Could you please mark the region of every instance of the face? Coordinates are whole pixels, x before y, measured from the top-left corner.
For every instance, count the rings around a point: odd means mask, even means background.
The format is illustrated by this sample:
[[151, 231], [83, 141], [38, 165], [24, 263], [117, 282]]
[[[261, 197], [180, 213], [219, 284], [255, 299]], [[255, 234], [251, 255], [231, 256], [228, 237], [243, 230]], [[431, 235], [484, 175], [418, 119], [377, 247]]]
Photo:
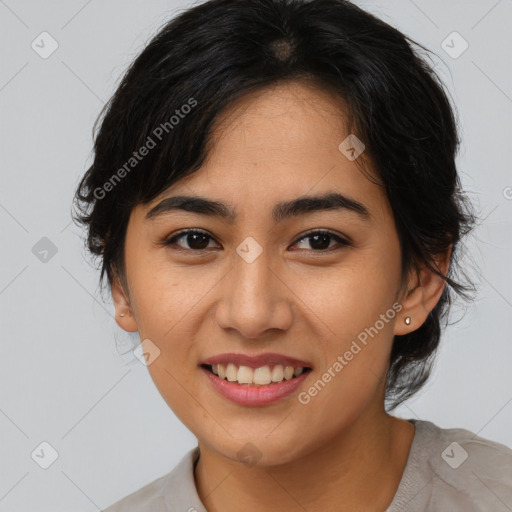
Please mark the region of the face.
[[[218, 121], [207, 162], [199, 171], [181, 180], [149, 205], [135, 207], [129, 221], [125, 245], [125, 260], [128, 288], [129, 314], [117, 322], [127, 330], [138, 330], [149, 354], [148, 369], [157, 388], [173, 411], [204, 445], [227, 458], [237, 460], [239, 451], [250, 442], [260, 451], [263, 465], [289, 462], [320, 448], [329, 440], [369, 418], [383, 413], [384, 382], [397, 321], [403, 322], [401, 309], [401, 253], [395, 225], [385, 192], [369, 180], [339, 146], [348, 135], [343, 126], [344, 113], [341, 103], [325, 92], [294, 83], [260, 91], [232, 104]], [[300, 377], [264, 386], [269, 391], [224, 380], [226, 392], [219, 391], [220, 378], [200, 365], [222, 354], [272, 357], [249, 361], [230, 356], [237, 372], [239, 366], [270, 367], [259, 371], [259, 377], [280, 379], [278, 364], [309, 367]], [[230, 215], [220, 215], [213, 207], [197, 211], [197, 202], [185, 210], [161, 201], [175, 196], [196, 196], [223, 204]], [[298, 197], [323, 198], [331, 195], [331, 201], [302, 202], [288, 208]], [[116, 285], [113, 296], [119, 306], [121, 293]], [[155, 215], [145, 216], [160, 203]]]

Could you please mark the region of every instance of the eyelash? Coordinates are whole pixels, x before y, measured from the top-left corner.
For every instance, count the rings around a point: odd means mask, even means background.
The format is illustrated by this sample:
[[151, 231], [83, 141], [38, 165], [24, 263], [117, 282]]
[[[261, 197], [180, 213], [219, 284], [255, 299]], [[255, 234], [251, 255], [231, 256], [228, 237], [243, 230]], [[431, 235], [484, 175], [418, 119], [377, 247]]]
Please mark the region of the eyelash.
[[[293, 245], [305, 239], [311, 238], [315, 235], [326, 235], [334, 239], [342, 246], [337, 248], [321, 249], [318, 250], [312, 249], [310, 251], [317, 253], [326, 253], [346, 247], [350, 247], [352, 244], [346, 239], [328, 230], [315, 230], [307, 233], [295, 241]], [[180, 232], [167, 239], [162, 242], [162, 245], [167, 246], [176, 245], [176, 241], [190, 234], [195, 234], [204, 235], [213, 240], [213, 238], [205, 231], [194, 229], [189, 229]], [[207, 248], [203, 249], [189, 249], [178, 246], [177, 250], [190, 251], [197, 253], [201, 253], [208, 250]]]

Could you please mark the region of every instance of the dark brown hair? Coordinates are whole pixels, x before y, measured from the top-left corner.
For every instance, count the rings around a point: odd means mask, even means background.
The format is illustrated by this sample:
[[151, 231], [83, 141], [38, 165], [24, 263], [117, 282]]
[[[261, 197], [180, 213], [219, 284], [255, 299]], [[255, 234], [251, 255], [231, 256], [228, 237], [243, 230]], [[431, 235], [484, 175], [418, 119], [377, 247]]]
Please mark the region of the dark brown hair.
[[[401, 245], [404, 274], [423, 263], [441, 276], [434, 259], [452, 247], [450, 269], [443, 295], [422, 326], [407, 335], [395, 337], [387, 380], [386, 399], [390, 410], [420, 389], [427, 380], [453, 291], [465, 296], [471, 286], [454, 280], [459, 241], [475, 222], [461, 190], [455, 162], [459, 141], [454, 112], [438, 76], [419, 52], [426, 49], [385, 22], [344, 0], [211, 0], [193, 6], [165, 24], [129, 68], [94, 126], [94, 161], [79, 184], [75, 195], [76, 221], [88, 228], [87, 248], [102, 259], [100, 286], [106, 273], [110, 285], [115, 274], [126, 284], [124, 269], [124, 242], [129, 215], [137, 204], [147, 204], [181, 178], [198, 170], [205, 160], [212, 127], [219, 113], [237, 97], [285, 81], [302, 80], [337, 93], [348, 107], [349, 130], [365, 143], [364, 159], [368, 160], [386, 191], [393, 213]], [[101, 128], [95, 133], [101, 117]]]

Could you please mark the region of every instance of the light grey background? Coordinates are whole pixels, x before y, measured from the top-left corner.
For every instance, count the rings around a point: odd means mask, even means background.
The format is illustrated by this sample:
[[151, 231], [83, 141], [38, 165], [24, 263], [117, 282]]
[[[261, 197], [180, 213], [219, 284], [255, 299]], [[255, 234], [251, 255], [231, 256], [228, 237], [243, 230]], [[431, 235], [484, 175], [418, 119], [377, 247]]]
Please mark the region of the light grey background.
[[[2, 235], [0, 277], [1, 352], [0, 363], [0, 511], [96, 511], [169, 471], [197, 441], [171, 412], [152, 383], [146, 368], [129, 351], [137, 340], [127, 336], [114, 324], [112, 304], [104, 304], [96, 291], [98, 275], [83, 249], [80, 230], [70, 223], [70, 207], [74, 188], [92, 160], [92, 125], [103, 104], [114, 91], [121, 74], [163, 22], [191, 4], [177, 1], [59, 0], [45, 1], [0, 0], [0, 65], [1, 152], [0, 222]], [[463, 142], [458, 162], [464, 184], [485, 219], [470, 241], [467, 265], [481, 269], [474, 273], [480, 288], [476, 302], [467, 309], [460, 322], [447, 330], [431, 380], [422, 393], [395, 412], [402, 417], [428, 419], [443, 427], [462, 427], [512, 447], [512, 342], [512, 285], [510, 254], [512, 247], [512, 178], [510, 170], [510, 125], [512, 109], [511, 34], [512, 1], [508, 0], [441, 1], [381, 0], [357, 2], [442, 56], [436, 67], [447, 84], [459, 111]], [[439, 45], [455, 30], [469, 43], [469, 48], [454, 60]], [[58, 452], [58, 459], [45, 471], [30, 455], [45, 440]], [[58, 49], [45, 60], [30, 47], [44, 30], [58, 42]], [[31, 250], [45, 236], [58, 248], [44, 263]], [[39, 448], [39, 462], [50, 456], [49, 448]], [[455, 52], [461, 41], [448, 39]]]

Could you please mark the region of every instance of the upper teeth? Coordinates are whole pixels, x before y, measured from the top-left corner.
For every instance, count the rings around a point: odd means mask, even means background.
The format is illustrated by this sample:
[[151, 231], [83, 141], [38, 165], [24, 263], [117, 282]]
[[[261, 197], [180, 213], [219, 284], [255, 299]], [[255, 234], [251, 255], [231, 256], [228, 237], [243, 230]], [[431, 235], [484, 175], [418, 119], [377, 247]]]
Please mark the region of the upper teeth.
[[255, 369], [245, 366], [238, 366], [232, 363], [228, 363], [227, 365], [219, 364], [212, 365], [212, 371], [222, 379], [226, 379], [231, 382], [237, 381], [240, 384], [246, 384], [267, 385], [273, 382], [281, 382], [284, 380], [289, 380], [295, 375], [296, 377], [302, 375], [304, 367], [296, 367], [279, 365], [274, 365], [272, 369], [267, 365]]

